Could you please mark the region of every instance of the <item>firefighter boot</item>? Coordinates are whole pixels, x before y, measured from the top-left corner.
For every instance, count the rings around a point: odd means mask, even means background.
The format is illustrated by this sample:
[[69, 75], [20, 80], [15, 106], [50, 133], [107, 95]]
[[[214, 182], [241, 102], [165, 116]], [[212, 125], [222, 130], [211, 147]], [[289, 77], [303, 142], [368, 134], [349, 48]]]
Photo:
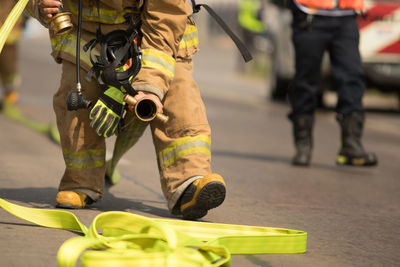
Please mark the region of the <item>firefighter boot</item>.
[[225, 183], [223, 179], [220, 175], [216, 174], [209, 174], [201, 178], [196, 180], [191, 184], [187, 187], [182, 196], [180, 202], [180, 210], [183, 215], [183, 218], [189, 220], [199, 219], [207, 214], [208, 210], [215, 208], [220, 205], [224, 202], [226, 192]]
[[312, 147], [313, 145], [312, 134], [314, 121], [314, 117], [311, 115], [303, 114], [301, 115], [295, 116], [291, 118], [293, 125], [293, 130], [296, 153], [292, 160], [292, 164], [298, 166], [309, 166], [311, 162]]
[[337, 164], [342, 165], [367, 166], [372, 166], [377, 164], [377, 156], [373, 153], [367, 153], [364, 149], [361, 143], [361, 139], [364, 121], [364, 114], [361, 112], [354, 112], [348, 115], [337, 114], [337, 119], [341, 127], [341, 148], [338, 155], [336, 160]]
[[75, 209], [84, 208], [86, 204], [90, 204], [94, 202], [84, 193], [71, 191], [61, 191], [57, 193], [56, 202], [56, 206], [62, 208], [66, 208]]

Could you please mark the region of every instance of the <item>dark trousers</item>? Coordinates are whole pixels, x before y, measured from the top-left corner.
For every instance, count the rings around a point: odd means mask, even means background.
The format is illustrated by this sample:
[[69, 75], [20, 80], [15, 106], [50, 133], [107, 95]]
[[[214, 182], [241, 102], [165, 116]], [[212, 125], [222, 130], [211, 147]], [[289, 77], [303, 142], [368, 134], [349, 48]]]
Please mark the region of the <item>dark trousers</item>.
[[362, 99], [365, 89], [364, 76], [358, 47], [359, 43], [359, 34], [356, 16], [334, 17], [318, 16], [314, 16], [310, 23], [296, 21], [297, 16], [294, 21], [292, 29], [293, 33], [292, 37], [295, 50], [295, 64], [296, 72], [294, 80], [289, 91], [289, 99], [292, 109], [290, 118], [301, 114], [313, 114], [316, 106], [321, 74], [321, 64], [324, 52], [328, 51], [331, 65], [331, 72], [335, 81], [338, 97], [336, 112], [342, 114], [346, 115], [354, 111], [363, 111], [362, 103]]

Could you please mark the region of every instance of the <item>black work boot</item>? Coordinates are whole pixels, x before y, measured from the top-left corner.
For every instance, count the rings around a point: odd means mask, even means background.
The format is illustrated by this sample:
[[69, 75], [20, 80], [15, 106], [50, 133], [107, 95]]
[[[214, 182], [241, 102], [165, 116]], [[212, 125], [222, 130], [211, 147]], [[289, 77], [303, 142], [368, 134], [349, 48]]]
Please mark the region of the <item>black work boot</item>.
[[313, 143], [312, 137], [312, 133], [314, 121], [314, 117], [312, 115], [302, 114], [303, 115], [298, 115], [291, 118], [293, 125], [293, 130], [296, 153], [292, 160], [292, 164], [298, 166], [306, 166], [310, 165], [311, 161], [311, 155]]
[[340, 165], [365, 166], [372, 166], [377, 164], [377, 156], [373, 153], [367, 153], [364, 149], [361, 143], [361, 139], [362, 135], [364, 120], [364, 114], [361, 112], [354, 112], [348, 115], [337, 114], [337, 119], [341, 127], [341, 139], [342, 143], [341, 148], [337, 157], [336, 163]]

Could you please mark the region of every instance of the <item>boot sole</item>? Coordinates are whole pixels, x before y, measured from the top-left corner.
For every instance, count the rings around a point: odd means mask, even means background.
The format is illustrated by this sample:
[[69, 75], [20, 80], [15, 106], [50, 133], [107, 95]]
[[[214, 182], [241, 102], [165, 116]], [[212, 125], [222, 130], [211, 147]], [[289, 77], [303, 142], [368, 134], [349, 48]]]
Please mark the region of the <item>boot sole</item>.
[[81, 209], [85, 208], [86, 205], [82, 207], [77, 206], [69, 204], [56, 203], [56, 207], [59, 208], [74, 209]]
[[307, 163], [301, 162], [296, 162], [292, 161], [292, 165], [295, 166], [307, 167], [311, 165], [311, 162], [305, 162]]
[[[198, 219], [205, 216], [209, 210], [217, 207], [222, 204], [225, 198], [226, 194], [226, 189], [223, 183], [219, 182], [210, 182], [203, 187], [200, 191], [196, 198], [196, 201], [194, 205], [188, 207], [182, 211], [183, 219], [190, 220]], [[182, 203], [186, 203], [192, 200], [197, 188], [195, 185], [191, 185], [185, 192], [182, 198]]]
[[340, 155], [338, 156], [337, 157], [336, 164], [339, 165], [346, 166], [344, 165], [351, 166], [373, 166], [377, 165], [377, 160], [375, 160], [370, 162], [369, 163], [367, 159], [363, 158], [348, 157], [346, 156]]

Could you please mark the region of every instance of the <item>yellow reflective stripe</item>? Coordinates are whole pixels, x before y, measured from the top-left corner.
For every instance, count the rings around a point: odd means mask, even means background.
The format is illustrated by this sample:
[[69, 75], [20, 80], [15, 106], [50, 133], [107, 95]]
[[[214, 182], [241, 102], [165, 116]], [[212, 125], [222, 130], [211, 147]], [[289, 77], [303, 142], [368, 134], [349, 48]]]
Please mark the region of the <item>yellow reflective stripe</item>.
[[89, 155], [95, 155], [97, 156], [106, 154], [104, 149], [91, 149], [83, 151], [71, 152], [66, 148], [63, 148], [63, 153], [67, 154], [71, 157], [74, 158], [80, 158], [85, 157]]
[[92, 161], [94, 162], [86, 163], [66, 163], [67, 168], [73, 170], [86, 170], [101, 167], [106, 163], [103, 161]]
[[160, 159], [161, 164], [160, 165], [163, 169], [168, 167], [175, 163], [178, 159], [188, 155], [199, 153], [206, 154], [207, 156], [211, 156], [211, 153], [209, 149], [208, 148], [200, 147], [193, 147], [195, 148], [191, 148], [180, 151], [174, 154], [173, 156], [166, 160], [162, 159]]
[[[133, 11], [129, 9], [121, 10], [123, 11], [104, 9], [106, 8], [101, 8], [99, 13], [96, 5], [94, 5], [90, 7], [83, 7], [82, 11], [82, 18], [93, 22], [98, 22], [108, 24], [121, 24], [126, 22], [126, 18], [125, 20], [127, 14], [133, 13]], [[76, 15], [78, 14], [78, 5], [72, 1], [68, 0], [68, 3], [70, 7], [72, 13]], [[99, 19], [99, 14], [100, 13], [100, 17]]]
[[162, 168], [166, 168], [175, 163], [176, 160], [183, 157], [187, 155], [198, 153], [206, 154], [207, 156], [211, 157], [210, 146], [211, 148], [211, 140], [209, 136], [205, 135], [199, 135], [197, 136], [180, 138], [173, 142], [167, 147], [159, 153], [159, 163]]
[[195, 46], [199, 44], [197, 28], [197, 27], [192, 25], [187, 27], [181, 41], [180, 42], [179, 47], [180, 49], [185, 48], [189, 48]]
[[172, 79], [174, 75], [175, 69], [175, 62], [174, 58], [168, 55], [161, 51], [153, 49], [143, 49], [142, 52], [142, 66], [145, 67], [153, 68], [159, 70]]
[[192, 40], [187, 41], [181, 40], [180, 45], [179, 43], [179, 48], [181, 49], [186, 48], [190, 48], [198, 45], [199, 43], [198, 39], [197, 38]]
[[[53, 51], [61, 51], [65, 53], [70, 54], [74, 59], [76, 56], [76, 35], [72, 34], [64, 34], [64, 35], [52, 37], [51, 39], [51, 43]], [[81, 41], [80, 56], [80, 60], [85, 63], [89, 65], [91, 67], [92, 65], [90, 61], [89, 51], [87, 52], [86, 53], [83, 49], [84, 44], [85, 46], [85, 41]], [[93, 56], [98, 55], [100, 54], [97, 50], [92, 50], [92, 52]]]
[[165, 155], [170, 152], [174, 150], [175, 150], [175, 148], [187, 143], [198, 141], [202, 141], [208, 144], [208, 146], [211, 146], [211, 140], [209, 136], [205, 135], [198, 135], [196, 136], [189, 136], [177, 139], [159, 153], [161, 156]]
[[63, 154], [66, 165], [68, 169], [79, 170], [86, 169], [90, 169], [103, 166], [105, 163], [105, 149], [92, 149], [83, 151], [75, 152], [71, 152], [65, 148], [63, 150]]
[[188, 35], [193, 33], [197, 33], [197, 27], [194, 25], [190, 25], [188, 26], [187, 26], [185, 30], [184, 35]]

